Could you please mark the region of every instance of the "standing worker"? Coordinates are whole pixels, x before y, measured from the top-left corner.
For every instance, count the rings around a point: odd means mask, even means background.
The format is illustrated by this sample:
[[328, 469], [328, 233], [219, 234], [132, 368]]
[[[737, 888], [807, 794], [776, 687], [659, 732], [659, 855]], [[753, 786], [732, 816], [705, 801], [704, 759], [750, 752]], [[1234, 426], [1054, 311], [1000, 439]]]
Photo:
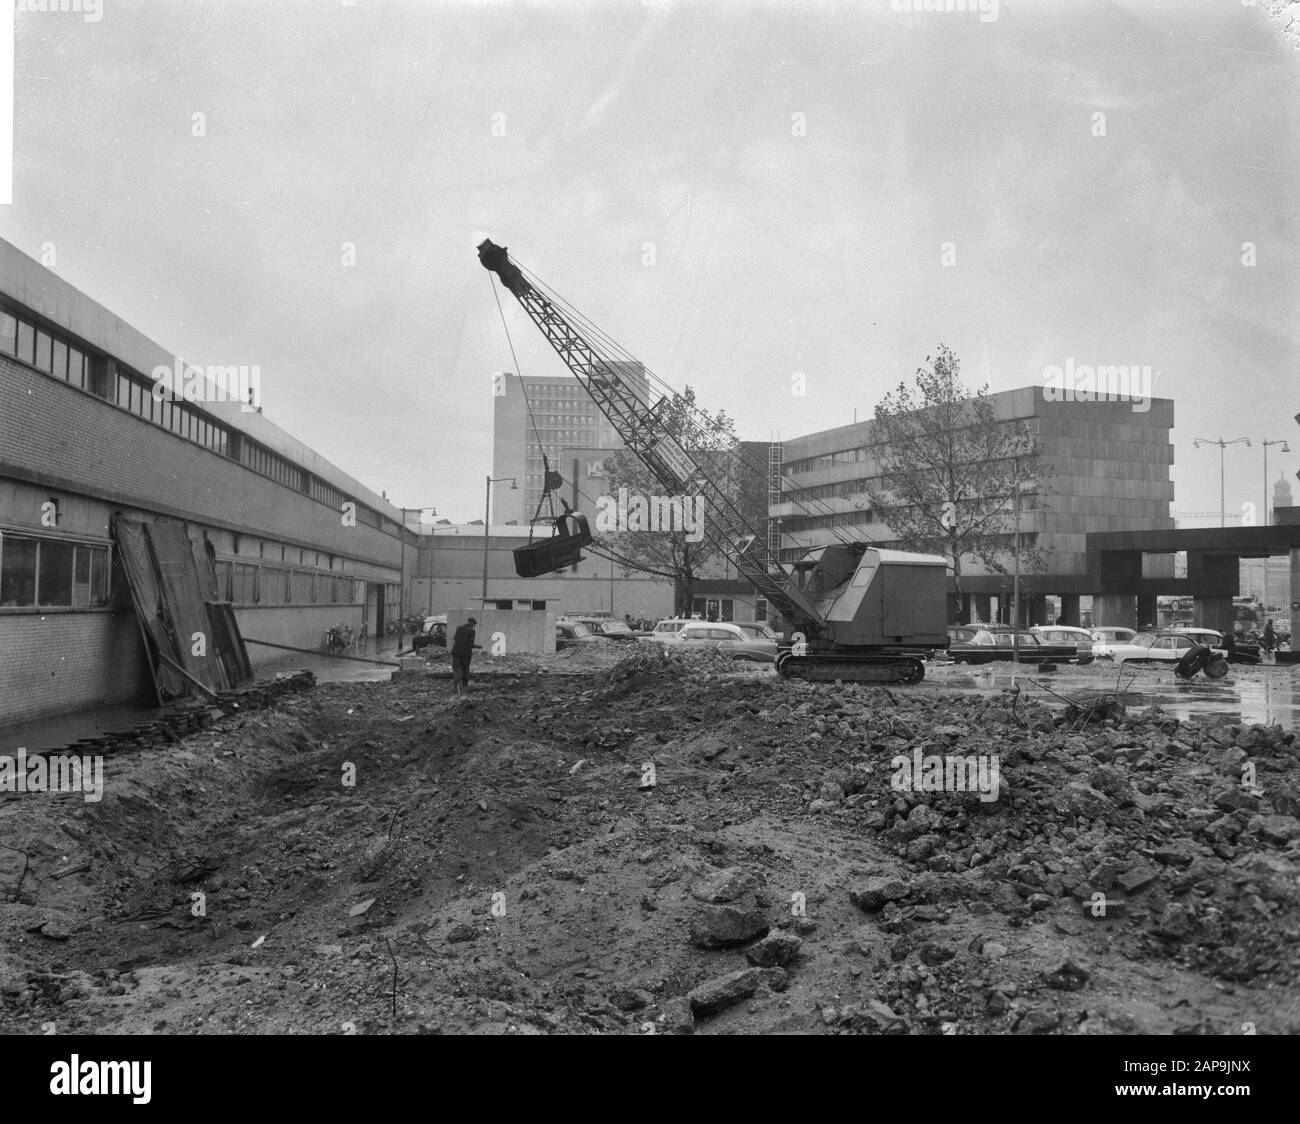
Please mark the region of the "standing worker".
[[465, 623], [456, 628], [451, 649], [451, 656], [454, 692], [458, 694], [468, 687], [470, 663], [473, 649], [482, 649], [475, 642], [476, 635], [474, 627], [477, 623], [475, 618], [469, 617]]

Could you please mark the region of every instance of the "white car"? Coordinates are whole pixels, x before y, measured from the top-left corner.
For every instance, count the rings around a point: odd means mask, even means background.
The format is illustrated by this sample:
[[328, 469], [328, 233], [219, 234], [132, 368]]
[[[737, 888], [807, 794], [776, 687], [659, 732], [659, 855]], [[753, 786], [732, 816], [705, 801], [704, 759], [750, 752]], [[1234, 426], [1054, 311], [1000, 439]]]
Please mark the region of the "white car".
[[1056, 625], [1040, 625], [1031, 627], [1030, 631], [1046, 643], [1075, 643], [1078, 662], [1085, 665], [1094, 659], [1092, 634], [1087, 630], [1070, 626]]
[[[1171, 631], [1161, 632], [1146, 632], [1137, 634], [1130, 643], [1105, 645], [1105, 653], [1098, 652], [1098, 656], [1118, 662], [1178, 662], [1194, 647], [1198, 645], [1198, 641], [1185, 630]], [[1227, 651], [1220, 647], [1211, 646], [1212, 655], [1227, 659]]]
[[1116, 626], [1102, 626], [1091, 630], [1091, 636], [1093, 643], [1093, 653], [1095, 657], [1105, 657], [1111, 645], [1131, 643], [1137, 635], [1137, 631], [1131, 628]]
[[761, 624], [739, 624], [731, 622], [712, 622], [690, 621], [668, 640], [666, 644], [693, 647], [713, 647], [735, 659], [762, 662], [774, 662], [778, 648], [778, 639], [771, 629]]
[[658, 622], [651, 633], [643, 638], [653, 642], [665, 642], [673, 640], [678, 632], [686, 625], [700, 622], [685, 618], [669, 618]]

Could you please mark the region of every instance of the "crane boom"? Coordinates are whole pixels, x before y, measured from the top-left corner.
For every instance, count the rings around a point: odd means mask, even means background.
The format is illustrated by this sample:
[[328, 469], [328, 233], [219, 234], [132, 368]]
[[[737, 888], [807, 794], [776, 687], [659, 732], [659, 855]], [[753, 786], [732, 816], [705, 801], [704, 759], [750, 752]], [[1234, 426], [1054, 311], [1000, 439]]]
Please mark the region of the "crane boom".
[[765, 545], [763, 536], [745, 523], [728, 494], [695, 461], [669, 431], [658, 409], [638, 397], [637, 388], [620, 375], [618, 365], [590, 340], [511, 263], [506, 249], [486, 240], [477, 247], [480, 260], [516, 298], [625, 443], [671, 495], [690, 488], [703, 497], [707, 529], [710, 540], [769, 603], [795, 627], [813, 636], [822, 632], [821, 619], [810, 601]]
[[678, 442], [665, 409], [673, 404], [670, 397], [651, 405], [647, 392], [620, 374], [621, 363], [588, 337], [599, 334], [577, 325], [509, 259], [507, 249], [485, 239], [478, 247], [479, 260], [513, 294], [628, 447], [670, 495], [692, 492], [704, 500], [704, 537], [722, 553], [784, 619], [793, 635], [776, 658], [776, 670], [783, 678], [870, 683], [914, 683], [925, 677], [921, 653], [946, 645], [946, 561], [941, 557], [886, 550], [865, 542], [826, 545], [806, 564], [807, 579], [799, 584], [749, 524], [726, 489], [717, 483], [713, 466], [697, 464], [696, 457], [708, 436], [696, 444]]

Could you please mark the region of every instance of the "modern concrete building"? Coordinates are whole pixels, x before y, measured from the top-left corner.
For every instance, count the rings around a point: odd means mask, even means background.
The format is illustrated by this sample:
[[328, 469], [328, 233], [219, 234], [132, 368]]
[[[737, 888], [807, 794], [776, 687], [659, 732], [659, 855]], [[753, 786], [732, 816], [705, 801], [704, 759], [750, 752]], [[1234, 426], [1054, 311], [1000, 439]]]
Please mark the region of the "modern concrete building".
[[[572, 504], [570, 466], [561, 464], [565, 449], [612, 450], [624, 448], [622, 440], [577, 379], [570, 376], [557, 377], [519, 376], [506, 371], [494, 376], [493, 478], [515, 478], [519, 490], [512, 491], [507, 481], [492, 485], [492, 524], [525, 524], [534, 516], [543, 493], [544, 455], [550, 460], [552, 470], [562, 473], [569, 485], [563, 493]], [[643, 366], [638, 362], [614, 364], [622, 378], [631, 383], [640, 399], [649, 402], [648, 385]]]
[[[275, 425], [244, 397], [256, 368], [237, 378], [242, 390], [232, 401], [222, 373], [206, 367], [204, 380], [184, 379], [173, 394], [152, 377], [158, 367], [186, 370], [168, 351], [10, 245], [0, 240], [0, 642], [0, 724], [132, 699], [153, 693], [144, 648], [110, 534], [114, 514], [137, 521], [184, 520], [200, 530], [216, 566], [221, 596], [231, 603], [244, 639], [317, 649], [327, 628], [338, 622], [379, 635], [402, 582], [403, 536], [399, 510]], [[285, 652], [248, 643], [254, 669], [284, 658]]]
[[[1022, 598], [1028, 623], [1044, 620], [1047, 594], [1059, 596], [1064, 620], [1079, 620], [1079, 596], [1101, 592], [1093, 575], [1088, 574], [1088, 534], [1100, 532], [1173, 529], [1169, 508], [1175, 492], [1171, 481], [1173, 404], [1169, 399], [1150, 399], [1142, 411], [1128, 401], [1050, 401], [1042, 387], [1026, 387], [989, 396], [999, 420], [1022, 423], [1040, 441], [1045, 461], [1052, 466], [1044, 509], [1021, 514], [1022, 543], [1050, 552], [1047, 571], [1022, 577]], [[893, 531], [874, 517], [868, 495], [882, 486], [872, 452], [875, 423], [869, 420], [784, 441], [772, 451], [782, 485], [769, 506], [770, 517], [778, 519], [781, 560], [792, 562], [812, 548], [834, 542], [843, 535], [885, 546], [897, 546]], [[975, 619], [992, 620], [994, 597], [1004, 618], [1012, 579], [964, 558], [962, 584]], [[1173, 561], [1148, 560], [1149, 577]]]

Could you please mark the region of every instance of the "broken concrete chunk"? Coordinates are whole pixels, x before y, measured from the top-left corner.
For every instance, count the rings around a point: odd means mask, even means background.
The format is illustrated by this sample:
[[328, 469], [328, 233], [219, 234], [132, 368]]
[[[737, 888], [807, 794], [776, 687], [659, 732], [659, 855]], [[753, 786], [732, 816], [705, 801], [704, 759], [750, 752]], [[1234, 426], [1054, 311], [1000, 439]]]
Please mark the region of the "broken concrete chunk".
[[890, 877], [871, 877], [849, 892], [852, 902], [861, 909], [868, 911], [878, 910], [888, 902], [901, 900], [907, 897], [910, 891], [908, 884], [901, 879]]
[[755, 878], [740, 867], [730, 867], [707, 874], [691, 886], [690, 894], [699, 901], [718, 903], [732, 902], [755, 888]]
[[1157, 873], [1153, 868], [1141, 866], [1131, 868], [1117, 876], [1115, 881], [1127, 895], [1137, 893], [1152, 883], [1157, 878]]
[[657, 1032], [661, 1034], [678, 1035], [688, 1035], [694, 1033], [695, 1019], [691, 1003], [686, 997], [679, 996], [666, 1000], [662, 1005], [662, 1012], [656, 1020]]
[[709, 981], [692, 990], [688, 996], [691, 1007], [696, 1017], [712, 1015], [753, 995], [763, 978], [759, 969], [751, 967], [739, 970]]
[[802, 944], [801, 939], [792, 933], [777, 930], [745, 949], [745, 955], [751, 964], [761, 967], [785, 966], [797, 955]]
[[1056, 969], [1045, 976], [1045, 982], [1047, 986], [1059, 990], [1081, 990], [1085, 985], [1090, 977], [1090, 973], [1071, 960], [1067, 960]]
[[767, 920], [760, 911], [728, 904], [699, 906], [690, 919], [690, 934], [692, 942], [700, 948], [717, 949], [739, 946], [766, 935], [769, 927]]

